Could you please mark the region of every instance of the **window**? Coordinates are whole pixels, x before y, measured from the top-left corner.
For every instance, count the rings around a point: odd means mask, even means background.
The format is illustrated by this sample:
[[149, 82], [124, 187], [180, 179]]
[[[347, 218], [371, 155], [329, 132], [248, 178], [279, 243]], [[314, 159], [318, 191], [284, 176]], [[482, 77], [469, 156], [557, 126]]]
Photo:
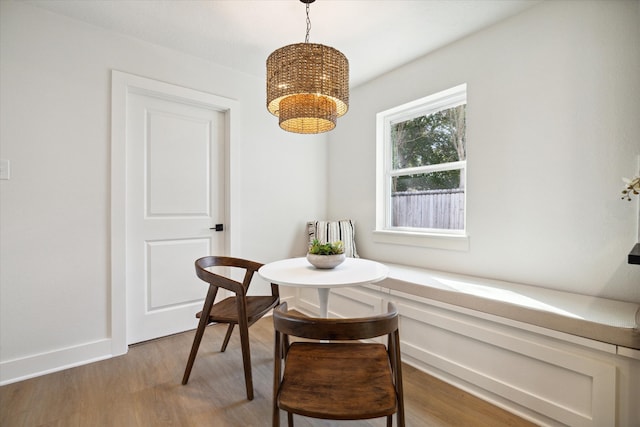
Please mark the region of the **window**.
[[[377, 210], [376, 233], [379, 237], [393, 235], [392, 243], [415, 243], [415, 238], [435, 238], [439, 241], [438, 247], [456, 248], [461, 246], [449, 243], [441, 244], [448, 239], [465, 238], [466, 140], [466, 84], [450, 89], [377, 114]], [[426, 245], [423, 239], [420, 245]]]

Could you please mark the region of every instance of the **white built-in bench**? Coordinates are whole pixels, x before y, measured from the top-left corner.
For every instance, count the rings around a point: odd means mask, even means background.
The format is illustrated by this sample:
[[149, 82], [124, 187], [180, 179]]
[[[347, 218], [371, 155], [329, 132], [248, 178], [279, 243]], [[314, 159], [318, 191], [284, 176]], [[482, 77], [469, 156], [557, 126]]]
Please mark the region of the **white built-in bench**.
[[639, 304], [531, 286], [398, 265], [386, 264], [391, 269], [388, 278], [384, 281], [383, 286], [390, 289], [471, 309], [554, 330], [640, 351], [640, 308]]
[[[403, 361], [543, 426], [640, 427], [640, 305], [636, 304], [505, 282], [386, 263], [390, 270], [388, 277], [381, 282], [357, 288], [332, 289], [329, 304], [330, 315], [342, 317], [364, 316], [386, 311], [388, 301], [394, 302], [400, 314], [401, 346]], [[310, 313], [318, 313], [317, 294], [311, 289], [297, 291], [295, 307]]]

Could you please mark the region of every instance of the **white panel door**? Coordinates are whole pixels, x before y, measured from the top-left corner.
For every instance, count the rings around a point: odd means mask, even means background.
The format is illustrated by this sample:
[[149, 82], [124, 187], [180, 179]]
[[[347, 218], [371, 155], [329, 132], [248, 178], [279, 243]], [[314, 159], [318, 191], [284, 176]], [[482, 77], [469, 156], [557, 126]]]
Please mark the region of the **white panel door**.
[[126, 208], [127, 288], [127, 343], [130, 344], [195, 328], [197, 323], [194, 316], [201, 306], [208, 286], [195, 276], [194, 261], [200, 257], [213, 254], [224, 254], [224, 233], [211, 230], [218, 223], [224, 223], [224, 114], [208, 107], [172, 97], [131, 92], [127, 98], [126, 140], [127, 160]]

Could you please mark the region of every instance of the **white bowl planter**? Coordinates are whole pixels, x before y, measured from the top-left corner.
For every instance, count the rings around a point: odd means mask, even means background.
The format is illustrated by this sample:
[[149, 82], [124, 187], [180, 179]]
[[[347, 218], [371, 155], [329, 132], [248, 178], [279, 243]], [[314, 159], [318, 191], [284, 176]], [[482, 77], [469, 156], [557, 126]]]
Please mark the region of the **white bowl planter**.
[[343, 252], [342, 254], [326, 255], [312, 254], [308, 253], [306, 258], [313, 266], [319, 269], [331, 269], [341, 264], [345, 259], [345, 255]]

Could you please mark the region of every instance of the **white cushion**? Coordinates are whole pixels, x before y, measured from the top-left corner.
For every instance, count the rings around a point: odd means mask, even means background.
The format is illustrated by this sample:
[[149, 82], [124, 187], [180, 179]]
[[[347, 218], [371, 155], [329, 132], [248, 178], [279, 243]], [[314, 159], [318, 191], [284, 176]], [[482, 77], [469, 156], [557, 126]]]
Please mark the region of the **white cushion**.
[[322, 244], [330, 242], [334, 242], [339, 240], [343, 242], [346, 257], [360, 258], [356, 251], [355, 237], [355, 228], [352, 220], [339, 220], [335, 221], [307, 221], [308, 241], [309, 246], [315, 238]]

